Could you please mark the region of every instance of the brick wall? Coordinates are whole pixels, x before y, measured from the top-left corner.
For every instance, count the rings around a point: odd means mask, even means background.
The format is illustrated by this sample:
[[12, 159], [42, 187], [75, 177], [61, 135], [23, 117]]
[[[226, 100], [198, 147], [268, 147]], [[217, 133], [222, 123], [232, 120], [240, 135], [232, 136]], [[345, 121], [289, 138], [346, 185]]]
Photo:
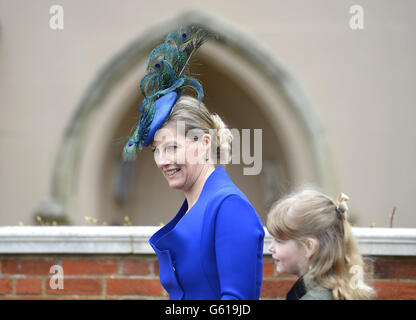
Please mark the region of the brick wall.
[[[0, 299], [168, 299], [168, 295], [159, 282], [158, 273], [158, 263], [155, 255], [66, 255], [0, 255]], [[377, 291], [379, 299], [416, 299], [416, 257], [367, 257], [365, 259], [371, 282]], [[264, 263], [262, 293], [262, 299], [283, 299], [288, 291], [296, 280], [294, 276], [281, 274], [277, 275], [270, 256], [265, 256]], [[50, 280], [55, 273], [49, 269], [54, 265], [58, 265], [62, 267], [64, 274], [64, 289], [51, 289]]]
[[[147, 255], [141, 256], [118, 255], [110, 256], [102, 256], [98, 255], [90, 256], [75, 256], [70, 255], [60, 256], [53, 256], [1, 255], [0, 260], [0, 299], [167, 299], [168, 296], [159, 282], [158, 273], [158, 265], [156, 257]], [[56, 272], [49, 273], [52, 265], [61, 265], [64, 273], [64, 289], [52, 289], [50, 285], [50, 279]]]
[[[416, 257], [404, 257], [364, 256], [365, 266], [365, 270], [367, 274], [369, 284], [374, 287], [377, 293], [377, 299], [416, 299]], [[273, 263], [269, 258], [265, 257], [263, 271], [262, 298], [267, 299], [284, 298], [287, 292], [295, 282], [297, 278], [287, 274], [281, 274], [277, 275]]]

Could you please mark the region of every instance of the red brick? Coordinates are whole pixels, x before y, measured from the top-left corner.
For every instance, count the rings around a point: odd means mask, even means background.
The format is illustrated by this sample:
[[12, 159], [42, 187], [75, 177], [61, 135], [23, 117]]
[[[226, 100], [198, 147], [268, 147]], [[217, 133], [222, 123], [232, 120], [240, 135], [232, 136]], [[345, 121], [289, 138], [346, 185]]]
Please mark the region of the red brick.
[[374, 279], [416, 279], [416, 260], [377, 260], [374, 264]]
[[103, 291], [102, 283], [102, 279], [78, 278], [64, 278], [63, 284], [65, 288], [61, 289], [51, 289], [49, 279], [45, 285], [47, 294], [56, 295], [67, 295], [71, 294], [84, 295], [101, 295]]
[[19, 297], [6, 297], [2, 299], [7, 300], [56, 300], [59, 298], [55, 297], [48, 297], [30, 296], [21, 296]]
[[16, 259], [3, 259], [1, 264], [3, 274], [17, 274], [40, 275], [49, 275], [49, 271], [51, 266], [56, 264], [57, 262], [56, 260], [46, 259], [30, 259], [26, 260]]
[[363, 268], [364, 266], [364, 272], [370, 274], [372, 271], [372, 267], [374, 263], [375, 259], [376, 258], [365, 256], [363, 258], [363, 264], [364, 262]]
[[13, 285], [12, 283], [12, 279], [4, 278], [0, 278], [0, 294], [11, 294], [13, 289], [12, 290]]
[[158, 261], [155, 261], [153, 266], [154, 274], [157, 276], [159, 276], [159, 266]]
[[118, 261], [111, 259], [102, 260], [96, 259], [62, 259], [62, 266], [64, 275], [76, 274], [74, 275], [89, 274], [87, 275], [96, 274], [118, 274]]
[[261, 291], [261, 297], [276, 297], [285, 298], [287, 293], [292, 287], [296, 281], [296, 279], [290, 280], [292, 279], [265, 279], [262, 284]]
[[282, 273], [277, 273], [277, 278], [296, 278], [296, 275], [292, 274]]
[[163, 292], [163, 288], [158, 279], [129, 279], [126, 278], [122, 279], [107, 279], [107, 295], [142, 295], [157, 296], [161, 296]]
[[391, 300], [408, 299], [416, 299], [416, 282], [396, 281], [374, 281], [369, 284], [376, 290], [377, 294], [376, 299], [387, 299]]
[[87, 296], [79, 297], [73, 296], [71, 297], [62, 297], [61, 300], [118, 300], [118, 298], [109, 298], [97, 296]]
[[123, 274], [130, 275], [145, 275], [149, 274], [150, 270], [148, 261], [140, 260], [127, 259], [123, 261]]
[[273, 261], [263, 260], [263, 276], [266, 277], [270, 277], [274, 276], [275, 265]]
[[41, 294], [42, 292], [42, 280], [37, 278], [27, 278], [23, 279], [17, 279], [16, 282], [16, 294]]

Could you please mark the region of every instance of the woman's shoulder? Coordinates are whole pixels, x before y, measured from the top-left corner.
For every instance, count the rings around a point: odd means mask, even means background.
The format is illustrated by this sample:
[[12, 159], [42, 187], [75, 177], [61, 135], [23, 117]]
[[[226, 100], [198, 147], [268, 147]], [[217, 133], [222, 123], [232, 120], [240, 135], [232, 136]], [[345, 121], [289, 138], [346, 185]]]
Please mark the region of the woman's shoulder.
[[242, 224], [244, 219], [245, 220], [250, 223], [254, 223], [262, 225], [260, 220], [253, 206], [246, 195], [233, 183], [221, 166], [216, 174], [217, 180], [211, 180], [208, 186], [204, 191], [203, 201], [205, 206], [204, 224], [208, 224], [213, 221], [215, 225], [219, 222], [233, 221], [235, 223], [237, 218]]
[[333, 300], [332, 292], [329, 289], [319, 286], [316, 287], [308, 291], [305, 295], [300, 298], [300, 300]]
[[244, 198], [247, 198], [244, 194], [234, 183], [228, 175], [224, 168], [220, 165], [209, 177], [203, 189], [205, 193], [213, 198], [219, 198], [223, 199], [231, 195], [239, 195]]
[[205, 197], [207, 198], [209, 202], [213, 202], [218, 204], [220, 206], [224, 204], [231, 203], [238, 203], [238, 202], [247, 204], [247, 205], [251, 206], [250, 202], [246, 195], [234, 184], [230, 181], [229, 183], [225, 183], [221, 185], [214, 186], [214, 187], [206, 191]]

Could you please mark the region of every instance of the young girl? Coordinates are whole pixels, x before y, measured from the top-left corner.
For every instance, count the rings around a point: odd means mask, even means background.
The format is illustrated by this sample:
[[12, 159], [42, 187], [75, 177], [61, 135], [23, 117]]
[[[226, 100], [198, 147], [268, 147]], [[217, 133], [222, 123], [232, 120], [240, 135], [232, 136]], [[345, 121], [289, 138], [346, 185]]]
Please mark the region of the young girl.
[[269, 212], [267, 222], [267, 229], [274, 238], [269, 248], [276, 265], [277, 272], [297, 275], [299, 279], [288, 293], [286, 299], [291, 300], [370, 299], [374, 294], [374, 290], [364, 282], [363, 262], [349, 224], [347, 220], [347, 208], [346, 201], [350, 199], [345, 194], [341, 193], [336, 202], [320, 192], [312, 190], [304, 190], [285, 197], [274, 204]]

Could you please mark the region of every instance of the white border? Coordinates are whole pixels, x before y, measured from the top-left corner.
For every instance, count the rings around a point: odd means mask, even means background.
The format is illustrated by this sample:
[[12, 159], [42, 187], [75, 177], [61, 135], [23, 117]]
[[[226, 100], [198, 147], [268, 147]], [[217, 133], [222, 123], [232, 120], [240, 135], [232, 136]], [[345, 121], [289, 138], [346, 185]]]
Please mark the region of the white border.
[[[154, 254], [153, 250], [147, 240], [161, 227], [153, 226], [50, 226], [6, 226], [0, 228], [0, 254]], [[353, 227], [353, 232], [358, 242], [361, 253], [365, 255], [410, 256], [416, 256], [416, 228], [365, 228]], [[264, 254], [269, 255], [268, 247], [272, 238], [265, 229], [266, 235], [264, 245]]]

